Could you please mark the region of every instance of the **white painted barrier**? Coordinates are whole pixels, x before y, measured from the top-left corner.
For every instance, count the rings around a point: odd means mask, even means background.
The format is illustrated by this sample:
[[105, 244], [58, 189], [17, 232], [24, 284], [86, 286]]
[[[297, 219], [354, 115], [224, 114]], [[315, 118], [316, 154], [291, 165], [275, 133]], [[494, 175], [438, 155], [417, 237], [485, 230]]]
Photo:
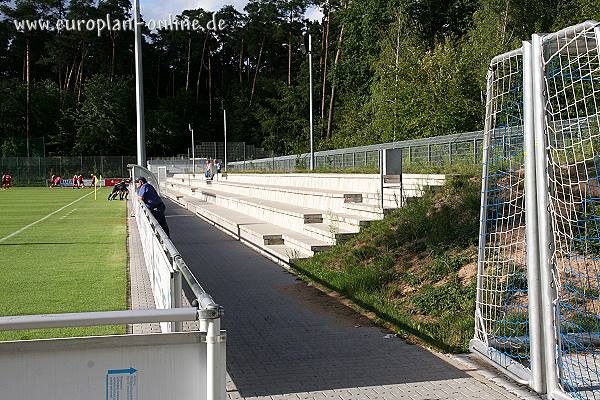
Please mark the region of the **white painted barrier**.
[[[225, 362], [220, 356], [225, 354], [225, 332], [216, 332], [209, 327], [208, 332], [193, 331], [184, 333], [76, 338], [24, 341], [0, 343], [0, 398], [9, 400], [159, 400], [168, 399], [225, 400]], [[129, 311], [12, 317], [0, 317], [0, 330], [12, 330], [16, 329], [148, 322], [198, 320], [203, 313], [195, 308], [186, 309]]]
[[[176, 308], [181, 306], [181, 302], [173, 294], [176, 279], [182, 280], [178, 273], [173, 267], [173, 258], [171, 258], [169, 252], [165, 251], [164, 245], [160, 240], [160, 234], [156, 234], [157, 230], [162, 230], [156, 221], [153, 224], [153, 219], [150, 213], [142, 204], [138, 199], [133, 200], [137, 224], [140, 237], [144, 251], [144, 256], [154, 298], [156, 307], [158, 309]], [[179, 330], [166, 321], [161, 324], [161, 332], [170, 332]]]

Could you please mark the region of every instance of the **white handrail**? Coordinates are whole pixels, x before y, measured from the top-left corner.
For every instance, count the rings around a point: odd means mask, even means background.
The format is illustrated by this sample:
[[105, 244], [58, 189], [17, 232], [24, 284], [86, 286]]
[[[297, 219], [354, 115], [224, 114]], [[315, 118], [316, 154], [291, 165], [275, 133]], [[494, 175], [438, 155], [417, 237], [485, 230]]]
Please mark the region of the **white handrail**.
[[128, 324], [151, 323], [167, 321], [193, 321], [198, 320], [198, 310], [195, 308], [191, 308], [136, 310], [115, 311], [40, 315], [14, 316], [0, 317], [0, 331], [35, 329], [94, 326]]

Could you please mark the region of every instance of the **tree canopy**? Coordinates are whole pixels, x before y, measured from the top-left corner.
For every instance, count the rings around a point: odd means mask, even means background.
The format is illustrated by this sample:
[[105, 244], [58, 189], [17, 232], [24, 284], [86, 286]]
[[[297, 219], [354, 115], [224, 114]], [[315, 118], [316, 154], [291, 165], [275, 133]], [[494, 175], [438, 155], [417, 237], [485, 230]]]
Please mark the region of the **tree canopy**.
[[[258, 145], [279, 155], [308, 150], [309, 81], [308, 60], [303, 50], [307, 34], [312, 34], [316, 147], [321, 149], [351, 146], [448, 134], [482, 128], [487, 66], [493, 56], [517, 47], [534, 32], [547, 32], [589, 19], [600, 20], [600, 0], [250, 0], [242, 13], [231, 6], [222, 7], [215, 15], [226, 23], [224, 31], [197, 31], [145, 30], [143, 49], [147, 142], [149, 156], [165, 156], [186, 153], [189, 141], [188, 124], [195, 126], [197, 141], [221, 141], [223, 134], [222, 107], [227, 108], [229, 140]], [[47, 154], [64, 155], [135, 154], [135, 110], [134, 43], [132, 31], [69, 31], [17, 30], [13, 20], [84, 20], [110, 17], [123, 20], [131, 17], [131, 0], [15, 0], [0, 0], [0, 149], [2, 156], [27, 154], [27, 141], [44, 137]], [[212, 13], [202, 9], [184, 10], [176, 20], [198, 20], [203, 27], [213, 18]], [[306, 21], [305, 14], [309, 7], [318, 7], [324, 15], [321, 21]]]

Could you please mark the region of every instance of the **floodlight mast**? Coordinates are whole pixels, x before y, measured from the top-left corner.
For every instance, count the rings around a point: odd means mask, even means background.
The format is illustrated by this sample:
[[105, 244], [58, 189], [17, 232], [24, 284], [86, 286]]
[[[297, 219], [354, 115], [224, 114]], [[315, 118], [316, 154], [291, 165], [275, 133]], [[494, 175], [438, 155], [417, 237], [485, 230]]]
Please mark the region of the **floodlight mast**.
[[312, 37], [310, 33], [308, 36], [308, 47], [309, 69], [309, 97], [310, 95], [309, 104], [310, 109], [309, 113], [310, 135], [310, 170], [313, 171], [314, 169], [314, 143], [313, 110], [313, 92], [312, 59]]
[[191, 131], [192, 150], [192, 174], [195, 175], [195, 167], [196, 163], [195, 154], [195, 148], [194, 133], [194, 129], [193, 129], [191, 124], [188, 125], [188, 126], [190, 133]]
[[134, 0], [134, 12], [135, 56], [136, 93], [136, 120], [137, 142], [137, 164], [144, 167], [146, 166], [145, 130], [144, 117], [144, 102], [142, 52], [142, 26], [143, 22], [141, 22], [139, 0]]

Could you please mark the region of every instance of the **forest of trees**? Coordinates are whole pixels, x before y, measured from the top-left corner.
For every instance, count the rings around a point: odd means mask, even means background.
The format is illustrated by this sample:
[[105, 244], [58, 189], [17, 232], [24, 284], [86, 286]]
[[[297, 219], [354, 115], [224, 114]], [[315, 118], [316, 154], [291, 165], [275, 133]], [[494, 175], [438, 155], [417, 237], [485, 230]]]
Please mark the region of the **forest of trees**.
[[[308, 31], [313, 39], [314, 104], [316, 142], [319, 149], [355, 146], [475, 130], [482, 128], [487, 65], [494, 55], [514, 48], [534, 32], [547, 32], [589, 19], [600, 20], [600, 0], [250, 0], [242, 13], [227, 5], [217, 12], [217, 18], [227, 21], [224, 31], [146, 31], [143, 49], [147, 149], [149, 156], [168, 156], [186, 152], [189, 140], [188, 123], [195, 127], [197, 141], [220, 141], [223, 133], [222, 106], [228, 110], [228, 139], [254, 144], [278, 154], [290, 154], [308, 150], [308, 59], [301, 49]], [[128, 19], [131, 15], [130, 0], [0, 0], [0, 155], [6, 156], [27, 154], [26, 140], [45, 139], [47, 155], [135, 155], [135, 92], [133, 32], [109, 32], [65, 31], [61, 32], [17, 31], [12, 20], [98, 19], [110, 14], [113, 19]], [[177, 19], [199, 19], [204, 26], [213, 15], [202, 9], [184, 11]], [[322, 21], [306, 21], [304, 15], [310, 6], [317, 6], [323, 13]]]

